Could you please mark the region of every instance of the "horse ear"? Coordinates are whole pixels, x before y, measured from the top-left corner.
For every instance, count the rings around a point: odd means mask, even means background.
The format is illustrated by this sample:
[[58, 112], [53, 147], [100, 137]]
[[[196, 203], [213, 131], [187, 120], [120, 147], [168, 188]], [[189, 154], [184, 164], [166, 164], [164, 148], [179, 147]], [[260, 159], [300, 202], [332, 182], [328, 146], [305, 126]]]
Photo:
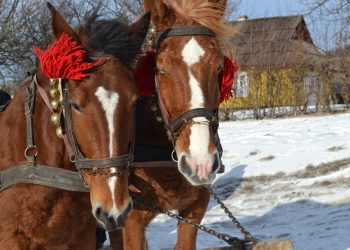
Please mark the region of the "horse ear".
[[57, 42], [62, 34], [63, 32], [74, 39], [78, 44], [81, 44], [80, 38], [78, 34], [71, 28], [63, 18], [49, 2], [47, 2], [47, 6], [49, 9], [51, 13], [51, 19], [53, 34], [53, 39]]
[[164, 16], [166, 7], [163, 3], [163, 0], [144, 0], [144, 4], [145, 10], [146, 12], [151, 11], [151, 23], [155, 25], [156, 25], [162, 21]]
[[137, 21], [131, 25], [130, 26], [134, 31], [135, 29], [135, 36], [137, 36], [144, 40], [147, 34], [150, 23], [151, 12], [147, 12]]

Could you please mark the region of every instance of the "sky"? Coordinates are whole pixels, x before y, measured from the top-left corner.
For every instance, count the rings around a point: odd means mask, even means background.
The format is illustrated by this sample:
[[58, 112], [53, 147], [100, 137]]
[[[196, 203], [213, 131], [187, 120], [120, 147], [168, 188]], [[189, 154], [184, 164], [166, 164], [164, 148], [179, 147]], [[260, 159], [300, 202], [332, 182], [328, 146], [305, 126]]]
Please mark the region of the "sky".
[[296, 0], [243, 0], [238, 11], [239, 15], [246, 15], [252, 18], [256, 18], [268, 16], [293, 15], [298, 14], [303, 14], [305, 6], [301, 4]]
[[[255, 237], [265, 242], [280, 239], [289, 239], [293, 242], [295, 250], [350, 250], [349, 228], [350, 224], [350, 113], [321, 116], [312, 116], [308, 115], [295, 118], [286, 118], [259, 120], [240, 120], [220, 123], [219, 133], [224, 151], [222, 160], [226, 167], [225, 173], [218, 174], [213, 185], [214, 190], [241, 224]], [[168, 250], [174, 247], [176, 240], [176, 221], [163, 215], [159, 215], [146, 230], [150, 250]], [[202, 224], [221, 233], [225, 233], [235, 237], [244, 238], [232, 222], [212, 198]], [[199, 232], [197, 242], [197, 249], [202, 249], [210, 247], [227, 246], [225, 242], [203, 232]], [[237, 114], [238, 120], [241, 115]]]

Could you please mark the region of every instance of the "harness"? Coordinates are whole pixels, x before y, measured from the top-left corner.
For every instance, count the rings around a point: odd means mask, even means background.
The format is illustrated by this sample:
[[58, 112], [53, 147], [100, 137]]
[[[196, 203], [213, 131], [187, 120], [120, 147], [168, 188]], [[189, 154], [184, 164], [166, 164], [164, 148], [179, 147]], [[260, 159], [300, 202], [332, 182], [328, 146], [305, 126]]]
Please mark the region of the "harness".
[[[61, 168], [40, 164], [37, 163], [35, 159], [38, 153], [37, 149], [34, 143], [33, 136], [32, 117], [34, 113], [35, 99], [37, 90], [46, 104], [53, 113], [48, 97], [45, 91], [39, 84], [35, 75], [32, 75], [32, 80], [29, 86], [24, 88], [25, 94], [25, 107], [27, 138], [27, 147], [24, 153], [28, 163], [14, 165], [5, 169], [0, 172], [0, 192], [20, 183], [29, 184], [36, 184], [70, 191], [83, 192], [89, 192], [90, 190], [85, 181], [82, 172], [86, 172], [91, 175], [95, 175], [97, 173], [102, 174], [108, 177], [117, 176], [121, 176], [126, 170], [130, 170], [133, 160], [133, 149], [134, 137], [127, 154], [109, 158], [94, 159], [86, 158], [81, 151], [73, 130], [72, 124], [71, 103], [69, 103], [69, 88], [67, 80], [62, 81], [64, 87], [64, 96], [62, 104], [63, 109], [60, 114], [61, 118], [60, 123], [62, 129], [63, 139], [72, 162], [74, 162], [78, 172], [71, 171]], [[120, 172], [114, 173], [101, 172], [101, 168], [121, 167], [125, 166]], [[36, 150], [35, 154], [28, 154], [32, 150]], [[27, 75], [32, 73], [27, 71]]]

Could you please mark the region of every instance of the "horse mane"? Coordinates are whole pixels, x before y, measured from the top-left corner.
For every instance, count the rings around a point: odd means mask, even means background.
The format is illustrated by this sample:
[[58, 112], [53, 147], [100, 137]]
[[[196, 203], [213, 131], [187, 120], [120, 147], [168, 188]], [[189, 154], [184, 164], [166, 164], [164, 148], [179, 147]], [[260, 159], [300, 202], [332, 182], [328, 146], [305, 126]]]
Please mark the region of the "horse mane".
[[228, 39], [237, 33], [236, 29], [230, 26], [224, 22], [223, 17], [225, 9], [222, 5], [215, 3], [208, 2], [203, 0], [166, 0], [166, 4], [180, 14], [184, 18], [188, 21], [192, 20], [199, 24], [208, 28], [213, 31], [218, 39], [223, 50], [233, 51], [233, 43]]
[[89, 52], [93, 51], [96, 52], [101, 52], [119, 59], [123, 65], [131, 69], [135, 67], [138, 57], [142, 52], [140, 45], [142, 43], [143, 39], [136, 35], [137, 31], [133, 28], [117, 18], [110, 20], [100, 19], [100, 15], [98, 13], [98, 9], [91, 11], [85, 15], [85, 24], [77, 28], [77, 32], [83, 39], [83, 45], [85, 50]]

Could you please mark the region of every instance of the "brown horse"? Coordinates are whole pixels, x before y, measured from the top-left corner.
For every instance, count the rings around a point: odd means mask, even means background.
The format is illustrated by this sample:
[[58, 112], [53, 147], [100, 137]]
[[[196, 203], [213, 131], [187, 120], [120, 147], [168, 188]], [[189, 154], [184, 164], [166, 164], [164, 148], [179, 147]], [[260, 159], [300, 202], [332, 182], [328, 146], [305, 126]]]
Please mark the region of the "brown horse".
[[[133, 109], [138, 96], [138, 92], [132, 69], [141, 51], [141, 47], [148, 30], [150, 15], [146, 14], [135, 24], [128, 26], [117, 20], [98, 20], [97, 11], [93, 11], [84, 25], [73, 30], [52, 6], [48, 3], [52, 18], [53, 44], [45, 51], [34, 49], [40, 61], [37, 73], [30, 80], [23, 83], [6, 109], [0, 110], [0, 200], [1, 204], [0, 223], [0, 248], [5, 250], [42, 249], [95, 249], [96, 240], [95, 236], [96, 222], [107, 230], [114, 230], [124, 226], [126, 218], [132, 207], [132, 203], [128, 190], [129, 168], [133, 159], [134, 115]], [[83, 180], [89, 187], [83, 186]], [[78, 176], [77, 167], [82, 177]]]
[[[168, 1], [164, 5], [162, 0], [144, 0], [146, 11], [151, 11], [151, 22], [155, 25], [156, 35], [153, 41], [156, 52], [152, 59], [152, 52], [147, 52], [147, 56], [139, 62], [139, 66], [136, 72], [136, 80], [139, 86], [141, 95], [154, 95], [150, 97], [145, 97], [137, 104], [137, 124], [136, 129], [135, 160], [129, 182], [135, 194], [148, 202], [168, 210], [178, 210], [179, 215], [199, 224], [205, 213], [210, 197], [209, 191], [202, 184], [209, 184], [213, 181], [220, 166], [220, 143], [218, 143], [217, 130], [218, 126], [216, 112], [220, 102], [232, 91], [233, 75], [237, 67], [231, 63], [232, 72], [226, 85], [220, 80], [228, 75], [221, 76], [221, 71], [226, 69], [227, 58], [225, 59], [220, 45], [225, 46], [228, 37], [232, 35], [233, 31], [223, 23], [222, 19], [227, 2], [223, 0], [186, 0]], [[125, 249], [148, 249], [145, 234], [146, 227], [158, 213], [134, 202], [134, 208], [130, 214], [123, 232], [123, 236], [114, 232], [110, 234], [111, 244], [116, 249], [122, 248], [122, 242]], [[196, 249], [197, 229], [181, 222], [178, 226], [178, 240], [174, 249]], [[171, 163], [171, 152], [175, 148], [178, 158], [178, 168], [170, 168], [176, 164]], [[147, 80], [154, 83], [147, 86]], [[151, 75], [151, 79], [146, 79], [147, 75]], [[148, 167], [141, 161], [147, 161]], [[222, 91], [225, 87], [229, 92]]]

